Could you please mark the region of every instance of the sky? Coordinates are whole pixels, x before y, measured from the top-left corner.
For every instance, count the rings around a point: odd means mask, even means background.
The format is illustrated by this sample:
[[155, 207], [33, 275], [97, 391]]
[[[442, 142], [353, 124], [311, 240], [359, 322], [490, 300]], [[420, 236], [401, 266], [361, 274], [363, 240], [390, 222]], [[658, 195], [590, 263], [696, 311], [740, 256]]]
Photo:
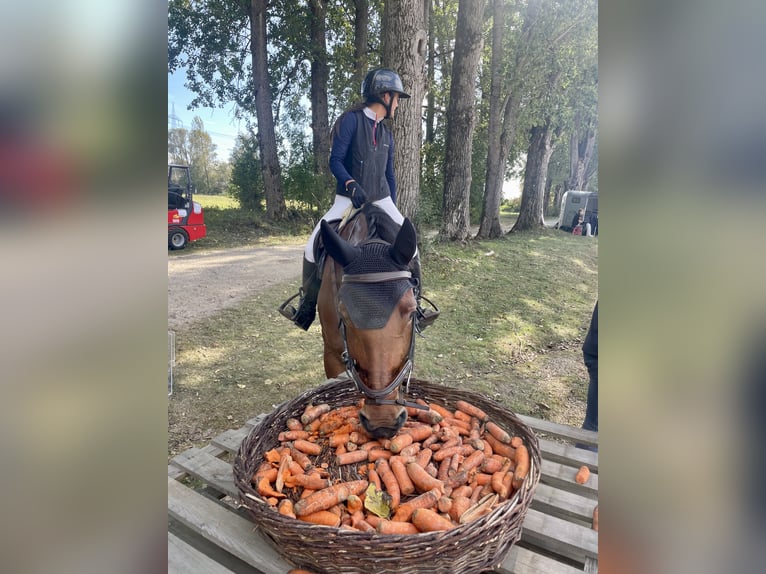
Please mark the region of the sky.
[[194, 117], [199, 116], [203, 122], [205, 131], [211, 136], [212, 141], [216, 146], [216, 152], [219, 160], [228, 160], [232, 151], [238, 131], [238, 120], [233, 119], [233, 105], [231, 104], [223, 108], [199, 108], [192, 110], [186, 109], [195, 95], [184, 87], [185, 72], [181, 70], [168, 75], [168, 127], [171, 128], [171, 117], [173, 110], [182, 123], [179, 127], [190, 129]]

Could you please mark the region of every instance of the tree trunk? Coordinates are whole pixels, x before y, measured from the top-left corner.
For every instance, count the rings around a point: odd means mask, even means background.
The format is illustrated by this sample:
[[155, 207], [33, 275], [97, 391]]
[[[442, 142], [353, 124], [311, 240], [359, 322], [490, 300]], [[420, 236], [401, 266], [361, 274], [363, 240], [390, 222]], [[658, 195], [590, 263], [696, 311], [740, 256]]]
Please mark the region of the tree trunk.
[[507, 163], [516, 134], [519, 113], [522, 96], [522, 87], [529, 56], [525, 48], [529, 44], [533, 28], [532, 23], [537, 17], [538, 4], [531, 0], [527, 6], [521, 32], [521, 38], [515, 51], [512, 71], [513, 79], [508, 86], [500, 72], [503, 56], [502, 38], [505, 24], [505, 8], [503, 0], [494, 0], [493, 14], [492, 83], [490, 99], [489, 137], [488, 144], [489, 152], [486, 169], [484, 200], [479, 232], [477, 237], [486, 238], [497, 237], [501, 232], [499, 220], [499, 208], [502, 198], [502, 191]]
[[435, 132], [435, 96], [434, 92], [435, 86], [435, 36], [433, 12], [433, 0], [426, 0], [428, 32], [427, 73], [427, 82], [425, 88], [427, 92], [427, 98], [425, 120], [425, 143], [430, 144], [434, 142]]
[[484, 199], [479, 229], [477, 237], [482, 238], [492, 238], [499, 237], [502, 233], [499, 216], [499, 209], [502, 198], [502, 188], [504, 173], [499, 172], [502, 164], [500, 140], [501, 136], [501, 93], [503, 84], [502, 71], [503, 52], [502, 48], [503, 32], [505, 20], [504, 0], [493, 0], [492, 51], [490, 65], [490, 84], [488, 134], [488, 151], [485, 182]]
[[450, 96], [447, 117], [444, 196], [441, 234], [443, 238], [454, 240], [464, 240], [469, 236], [469, 206], [471, 181], [472, 141], [475, 124], [475, 84], [479, 60], [483, 45], [482, 24], [485, 1], [481, 0], [461, 0], [459, 4]]
[[355, 16], [354, 59], [355, 65], [352, 77], [352, 84], [355, 90], [352, 101], [359, 99], [361, 92], [361, 87], [368, 68], [368, 38], [369, 16], [369, 5], [368, 0], [354, 0]]
[[579, 114], [575, 119], [573, 131], [570, 136], [570, 157], [569, 161], [570, 169], [570, 173], [567, 185], [567, 190], [585, 190], [587, 181], [593, 174], [588, 175], [590, 162], [593, 158], [596, 139], [596, 134], [594, 129], [590, 125], [584, 126]]
[[552, 135], [552, 130], [549, 123], [544, 126], [537, 126], [532, 128], [526, 163], [519, 217], [510, 232], [531, 230], [544, 226], [542, 203], [545, 186], [548, 164], [553, 151], [551, 143]]
[[397, 184], [397, 205], [402, 214], [414, 221], [418, 210], [420, 182], [420, 151], [422, 143], [422, 127], [421, 108], [424, 96], [425, 84], [425, 63], [427, 40], [426, 11], [422, 0], [390, 0], [385, 2], [383, 21], [383, 64], [397, 72], [401, 78], [405, 90], [412, 98], [401, 101], [391, 124], [395, 140], [394, 161]]
[[272, 109], [272, 101], [268, 77], [266, 25], [267, 17], [267, 0], [251, 0], [251, 48], [257, 124], [258, 124], [258, 141], [261, 157], [267, 217], [273, 220], [281, 220], [285, 216], [286, 208], [281, 179], [281, 169], [279, 164]]
[[320, 177], [326, 188], [332, 189], [333, 182], [329, 167], [330, 137], [327, 86], [329, 77], [328, 58], [326, 44], [326, 0], [309, 0], [311, 37], [311, 96], [314, 174]]

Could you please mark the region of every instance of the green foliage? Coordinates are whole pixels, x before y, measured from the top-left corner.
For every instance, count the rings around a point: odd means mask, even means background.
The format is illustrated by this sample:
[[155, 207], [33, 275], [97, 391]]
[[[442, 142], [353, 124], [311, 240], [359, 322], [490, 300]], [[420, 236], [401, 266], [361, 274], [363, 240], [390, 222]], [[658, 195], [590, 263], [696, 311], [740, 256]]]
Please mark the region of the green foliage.
[[240, 134], [236, 140], [231, 159], [231, 178], [227, 193], [239, 202], [241, 207], [252, 211], [264, 211], [264, 190], [257, 143], [254, 137]]

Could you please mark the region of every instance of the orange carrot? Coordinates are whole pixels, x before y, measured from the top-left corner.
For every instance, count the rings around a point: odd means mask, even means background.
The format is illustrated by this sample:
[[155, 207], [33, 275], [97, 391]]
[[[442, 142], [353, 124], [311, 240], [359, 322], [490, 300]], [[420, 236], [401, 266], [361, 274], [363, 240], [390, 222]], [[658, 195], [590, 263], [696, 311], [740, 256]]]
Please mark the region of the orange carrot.
[[345, 445], [350, 439], [350, 433], [344, 433], [342, 434], [334, 434], [329, 437], [329, 445], [334, 448], [340, 445]]
[[484, 439], [485, 443], [487, 443], [491, 446], [493, 453], [512, 459], [514, 458], [516, 449], [510, 445], [501, 442], [494, 437], [490, 434], [485, 434]]
[[416, 409], [417, 413], [413, 415], [418, 421], [423, 422], [430, 425], [439, 423], [444, 418], [436, 410], [429, 408], [429, 410], [424, 410]]
[[485, 412], [478, 407], [466, 401], [462, 400], [458, 400], [456, 403], [456, 408], [471, 416], [474, 416], [482, 422], [486, 423], [489, 418]]
[[291, 449], [291, 456], [295, 462], [297, 462], [304, 470], [308, 469], [312, 465], [311, 461], [306, 454], [300, 451], [293, 446]]
[[415, 488], [407, 472], [405, 464], [400, 457], [392, 457], [389, 462], [391, 469], [395, 476], [399, 485], [401, 495], [407, 496], [415, 492]]
[[494, 422], [490, 421], [485, 424], [485, 429], [495, 438], [499, 441], [506, 444], [511, 444], [511, 436], [503, 429]]
[[502, 492], [507, 493], [504, 498], [509, 498], [513, 490], [512, 482], [513, 478], [512, 472], [507, 472], [503, 478], [502, 483]]
[[317, 491], [306, 498], [298, 501], [295, 505], [295, 512], [298, 517], [302, 516], [322, 510], [326, 510], [337, 504], [345, 502], [350, 494], [360, 495], [367, 487], [369, 481], [363, 480], [359, 480], [340, 483], [334, 485]]
[[318, 432], [318, 430], [321, 425], [321, 419], [317, 418], [305, 426], [304, 429], [305, 430], [313, 434], [319, 433]]
[[393, 438], [391, 442], [390, 448], [391, 452], [395, 453], [399, 453], [403, 448], [413, 443], [414, 439], [413, 435], [409, 433], [400, 433]]
[[311, 423], [323, 414], [330, 412], [331, 408], [329, 404], [325, 403], [319, 405], [313, 406], [310, 404], [306, 407], [300, 419], [303, 424], [307, 425]]
[[329, 486], [331, 486], [329, 480], [321, 477], [318, 473], [311, 473], [309, 474], [303, 474], [286, 478], [284, 482], [290, 488], [302, 487], [314, 490], [320, 490]]
[[297, 516], [300, 520], [320, 525], [335, 527], [340, 527], [341, 519], [338, 515], [326, 510], [322, 510], [312, 513], [300, 515]]
[[368, 460], [369, 452], [362, 449], [356, 450], [337, 455], [336, 458], [336, 465], [343, 465], [356, 463]]
[[446, 458], [452, 457], [455, 454], [461, 453], [462, 447], [461, 445], [456, 445], [445, 448], [441, 448], [435, 452], [432, 458], [435, 462], [440, 462]]
[[382, 483], [380, 478], [377, 472], [371, 463], [368, 468], [368, 478], [370, 483], [373, 483], [378, 491], [382, 490]]
[[293, 518], [297, 518], [294, 512], [293, 503], [290, 499], [285, 498], [281, 500], [278, 506], [278, 510], [279, 514]]
[[390, 458], [393, 454], [390, 450], [381, 448], [374, 449], [367, 451], [363, 451], [368, 453], [368, 459], [373, 462], [379, 459], [386, 459]]
[[452, 457], [446, 458], [442, 460], [438, 468], [437, 476], [436, 478], [440, 480], [445, 481], [449, 478], [449, 473]]
[[414, 511], [412, 517], [412, 522], [420, 532], [442, 531], [449, 530], [455, 526], [449, 519], [445, 518], [436, 512], [426, 508], [419, 508]]
[[286, 495], [273, 489], [270, 482], [268, 478], [264, 476], [257, 484], [257, 490], [261, 495], [265, 497], [284, 498]]
[[486, 456], [479, 468], [483, 472], [492, 474], [501, 470], [504, 464], [508, 459], [500, 456], [487, 457]]
[[309, 439], [310, 433], [304, 430], [295, 430], [291, 431], [284, 431], [278, 434], [278, 441], [283, 442], [292, 441], [298, 439]]
[[293, 441], [294, 448], [306, 454], [313, 455], [319, 455], [322, 449], [321, 445], [307, 441], [307, 440], [300, 439]]
[[350, 494], [346, 501], [347, 509], [352, 513], [361, 510], [363, 507], [363, 503], [361, 498], [358, 495]]
[[365, 450], [371, 450], [377, 448], [382, 448], [380, 441], [376, 440], [370, 440], [361, 445], [361, 448]]
[[429, 449], [421, 449], [415, 457], [417, 464], [424, 468], [428, 465], [432, 457], [433, 452]]
[[588, 480], [590, 476], [590, 469], [586, 466], [581, 466], [577, 472], [575, 476], [575, 482], [579, 484], [585, 484]]
[[467, 457], [463, 462], [461, 470], [469, 471], [479, 466], [483, 461], [485, 457], [483, 451], [475, 451]]
[[281, 454], [278, 449], [274, 448], [276, 449], [271, 449], [264, 454], [264, 459], [272, 463], [276, 464], [280, 462], [281, 458]]
[[444, 513], [448, 513], [451, 508], [452, 504], [452, 498], [447, 496], [443, 496], [438, 499], [437, 506], [439, 512]]
[[452, 490], [451, 497], [455, 498], [461, 496], [469, 498], [472, 492], [472, 488], [466, 484], [461, 486], [457, 487]]
[[461, 420], [470, 424], [472, 419], [471, 415], [468, 414], [461, 410], [456, 410], [455, 413], [455, 418], [459, 420]]
[[423, 404], [429, 406], [433, 410], [434, 410], [441, 415], [443, 419], [454, 418], [454, 414], [447, 408], [442, 406], [435, 403], [425, 403], [425, 400]]
[[303, 430], [303, 423], [301, 423], [299, 419], [295, 418], [289, 418], [286, 422], [287, 429], [292, 431], [295, 430]]
[[401, 521], [406, 522], [410, 519], [415, 509], [422, 508], [431, 508], [437, 505], [442, 493], [441, 489], [432, 489], [399, 505], [397, 510], [392, 518], [393, 521]]
[[523, 444], [516, 449], [516, 455], [515, 459], [516, 465], [514, 472], [514, 477], [512, 483], [514, 489], [519, 489], [528, 473], [530, 466], [529, 454], [527, 448]]
[[383, 534], [409, 535], [416, 534], [420, 532], [416, 526], [409, 522], [398, 522], [381, 519], [377, 527], [377, 532]]
[[444, 483], [428, 474], [425, 470], [416, 463], [412, 462], [406, 465], [407, 472], [417, 491], [422, 493], [432, 489], [437, 488], [443, 492], [444, 488]]
[[472, 502], [468, 497], [460, 495], [455, 495], [453, 492], [451, 509], [447, 512], [453, 521], [458, 522], [463, 513], [472, 506]]
[[287, 574], [316, 574], [315, 571], [301, 568], [293, 568], [288, 571]]
[[391, 498], [390, 507], [393, 511], [399, 506], [401, 495], [399, 484], [386, 459], [379, 459], [376, 463], [376, 469], [385, 487], [386, 491]]

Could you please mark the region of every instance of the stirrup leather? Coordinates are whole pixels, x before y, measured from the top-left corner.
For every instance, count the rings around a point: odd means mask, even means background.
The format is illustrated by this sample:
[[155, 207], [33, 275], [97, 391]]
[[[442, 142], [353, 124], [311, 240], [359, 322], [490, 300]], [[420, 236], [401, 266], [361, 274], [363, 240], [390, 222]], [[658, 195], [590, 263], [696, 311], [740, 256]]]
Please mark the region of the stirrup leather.
[[436, 305], [429, 299], [421, 295], [420, 299], [426, 302], [430, 308], [426, 307], [426, 308], [421, 307], [420, 303], [418, 304], [416, 320], [416, 327], [419, 333], [420, 332], [429, 326], [433, 324], [440, 314], [440, 311]]

